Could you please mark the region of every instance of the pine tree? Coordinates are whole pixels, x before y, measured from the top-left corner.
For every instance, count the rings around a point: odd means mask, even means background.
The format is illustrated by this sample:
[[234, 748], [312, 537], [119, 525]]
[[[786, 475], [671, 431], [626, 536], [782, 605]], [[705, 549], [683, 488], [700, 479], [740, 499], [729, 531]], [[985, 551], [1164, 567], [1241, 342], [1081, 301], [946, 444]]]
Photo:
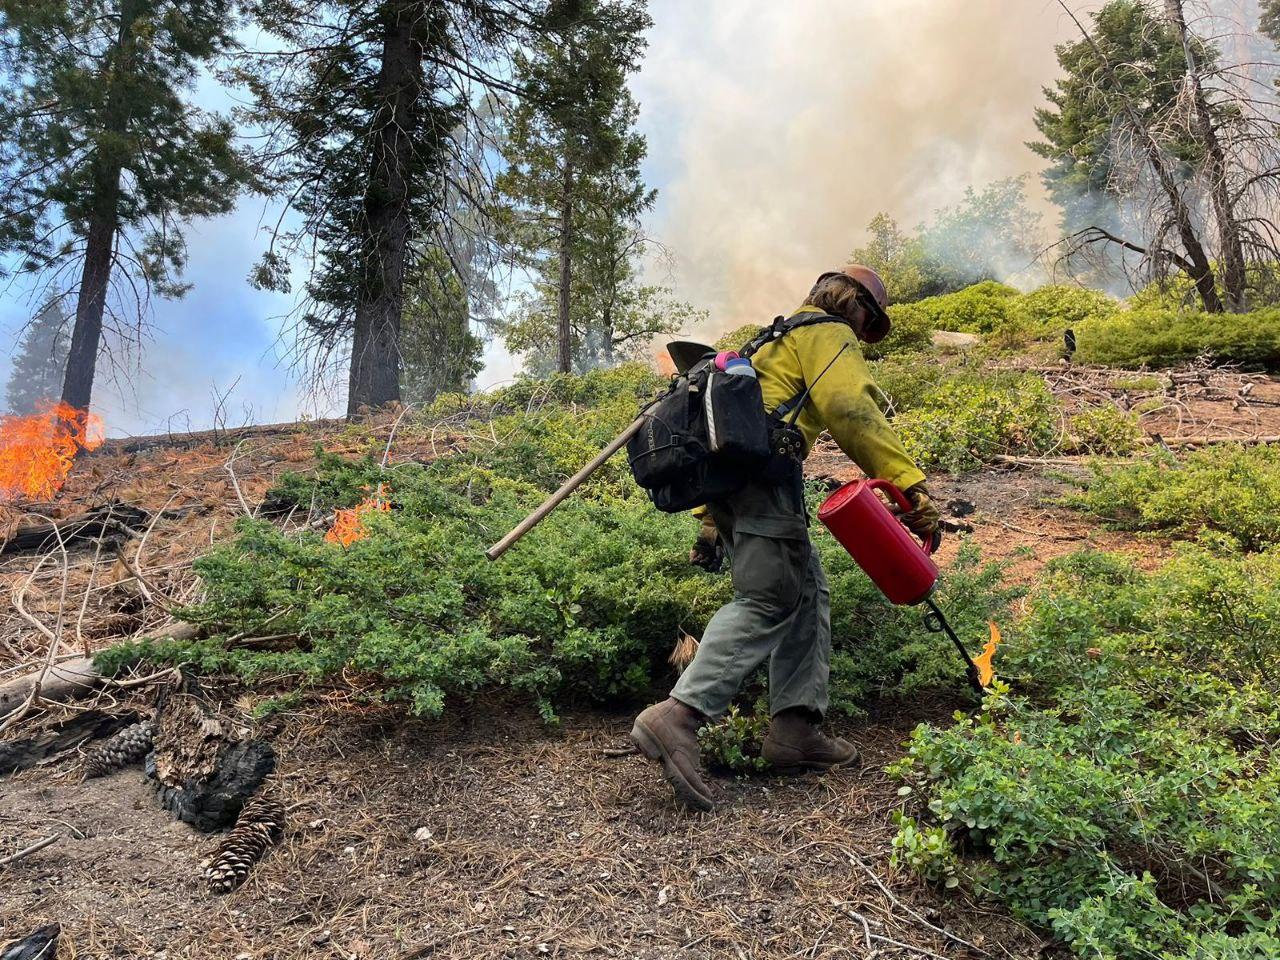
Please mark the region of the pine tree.
[[55, 297], [50, 299], [28, 326], [23, 334], [13, 359], [13, 365], [6, 388], [6, 401], [9, 412], [14, 415], [25, 415], [35, 412], [44, 404], [53, 401], [59, 396], [63, 381], [69, 342], [68, 318], [62, 306], [61, 298]]
[[473, 378], [480, 372], [483, 341], [471, 329], [469, 297], [461, 279], [443, 251], [437, 248], [429, 251], [416, 264], [410, 281], [402, 320], [401, 341], [403, 394], [406, 401], [419, 404], [427, 403], [443, 392], [466, 392]]
[[291, 257], [310, 258], [299, 350], [320, 367], [349, 347], [348, 413], [400, 399], [401, 325], [412, 265], [431, 247], [446, 247], [458, 195], [472, 196], [482, 151], [476, 149], [484, 91], [511, 88], [495, 76], [505, 45], [529, 27], [529, 5], [512, 0], [256, 0], [255, 16], [281, 46], [246, 62], [241, 73], [255, 97], [253, 115], [272, 135], [262, 159], [274, 185], [297, 216], [297, 227], [278, 230], [252, 279], [259, 286], [286, 291]]
[[0, 73], [7, 93], [0, 107], [0, 251], [15, 257], [20, 271], [52, 273], [56, 281], [78, 278], [76, 311], [62, 393], [63, 399], [79, 409], [89, 406], [105, 316], [126, 324], [120, 312], [131, 300], [139, 323], [150, 295], [179, 296], [187, 289], [178, 282], [186, 258], [182, 228], [188, 219], [227, 212], [251, 175], [233, 148], [230, 123], [194, 107], [189, 97], [202, 69], [214, 63], [233, 44], [237, 0], [0, 0]]
[[646, 242], [638, 223], [657, 195], [643, 183], [639, 168], [648, 147], [635, 128], [637, 109], [627, 86], [627, 77], [638, 68], [646, 44], [642, 33], [651, 25], [644, 0], [558, 0], [548, 9], [548, 33], [517, 59], [517, 80], [528, 93], [514, 111], [504, 152], [507, 167], [497, 182], [504, 206], [502, 218], [519, 266], [531, 275], [531, 291], [519, 297], [504, 339], [512, 350], [530, 353], [528, 366], [536, 372], [547, 368], [547, 345], [554, 347], [554, 369], [564, 372], [611, 362], [620, 348], [689, 321], [690, 308], [664, 300], [665, 291], [638, 283], [637, 262]]

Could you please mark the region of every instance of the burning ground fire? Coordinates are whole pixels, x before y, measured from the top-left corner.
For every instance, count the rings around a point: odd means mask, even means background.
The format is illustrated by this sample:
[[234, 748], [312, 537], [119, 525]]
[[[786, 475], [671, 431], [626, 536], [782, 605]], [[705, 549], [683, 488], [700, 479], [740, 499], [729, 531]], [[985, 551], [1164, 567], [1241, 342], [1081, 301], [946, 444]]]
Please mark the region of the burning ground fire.
[[48, 404], [43, 411], [24, 417], [0, 416], [0, 501], [48, 499], [60, 490], [74, 464], [75, 457], [82, 451], [93, 450], [102, 444], [104, 434], [102, 420], [91, 413], [74, 408], [62, 402]]
[[332, 543], [337, 543], [345, 547], [367, 536], [368, 531], [363, 522], [363, 515], [376, 511], [386, 512], [390, 510], [389, 502], [376, 498], [369, 498], [353, 508], [337, 509], [333, 525], [325, 536], [325, 541]]

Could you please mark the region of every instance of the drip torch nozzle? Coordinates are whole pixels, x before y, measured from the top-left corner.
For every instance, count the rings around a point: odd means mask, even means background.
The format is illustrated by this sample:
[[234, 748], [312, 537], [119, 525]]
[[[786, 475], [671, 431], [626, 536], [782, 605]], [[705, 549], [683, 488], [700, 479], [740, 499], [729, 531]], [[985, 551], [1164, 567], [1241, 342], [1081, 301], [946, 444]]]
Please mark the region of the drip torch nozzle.
[[966, 664], [966, 671], [968, 680], [972, 688], [981, 696], [984, 691], [976, 665], [948, 622], [945, 616], [933, 599], [929, 598], [925, 602], [929, 609], [924, 618], [924, 626], [933, 633], [944, 632], [950, 638]]

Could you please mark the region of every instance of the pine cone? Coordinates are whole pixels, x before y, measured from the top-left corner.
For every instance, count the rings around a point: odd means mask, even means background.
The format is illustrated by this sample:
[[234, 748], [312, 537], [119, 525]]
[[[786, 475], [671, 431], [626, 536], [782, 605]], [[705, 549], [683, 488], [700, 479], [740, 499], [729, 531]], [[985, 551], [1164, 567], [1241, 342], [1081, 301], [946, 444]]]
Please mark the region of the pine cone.
[[123, 768], [141, 762], [152, 748], [153, 732], [151, 721], [142, 721], [123, 728], [99, 745], [87, 751], [83, 764], [83, 777], [87, 779], [104, 776]]
[[274, 794], [260, 793], [250, 799], [243, 808], [235, 825], [214, 853], [204, 871], [204, 876], [212, 893], [225, 894], [237, 888], [246, 880], [250, 870], [283, 835], [285, 823], [285, 810]]

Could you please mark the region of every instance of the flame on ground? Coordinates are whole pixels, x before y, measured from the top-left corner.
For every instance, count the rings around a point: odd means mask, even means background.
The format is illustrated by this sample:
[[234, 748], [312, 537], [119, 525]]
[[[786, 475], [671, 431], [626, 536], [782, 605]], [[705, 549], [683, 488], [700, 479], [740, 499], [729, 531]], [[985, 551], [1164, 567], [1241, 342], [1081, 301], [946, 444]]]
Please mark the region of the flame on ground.
[[993, 622], [989, 620], [990, 637], [980, 655], [974, 658], [974, 663], [978, 671], [979, 681], [983, 687], [988, 687], [996, 676], [992, 661], [995, 653], [1001, 641], [1001, 635], [998, 626]]
[[48, 499], [60, 490], [73, 466], [75, 458], [81, 451], [93, 450], [103, 442], [103, 425], [100, 417], [61, 402], [48, 402], [43, 410], [25, 417], [0, 416], [0, 501], [22, 499]]
[[390, 510], [389, 502], [376, 498], [369, 498], [353, 508], [344, 508], [336, 510], [334, 524], [324, 537], [327, 542], [340, 544], [345, 547], [368, 536], [368, 530], [363, 521], [363, 515], [374, 511], [385, 512]]

